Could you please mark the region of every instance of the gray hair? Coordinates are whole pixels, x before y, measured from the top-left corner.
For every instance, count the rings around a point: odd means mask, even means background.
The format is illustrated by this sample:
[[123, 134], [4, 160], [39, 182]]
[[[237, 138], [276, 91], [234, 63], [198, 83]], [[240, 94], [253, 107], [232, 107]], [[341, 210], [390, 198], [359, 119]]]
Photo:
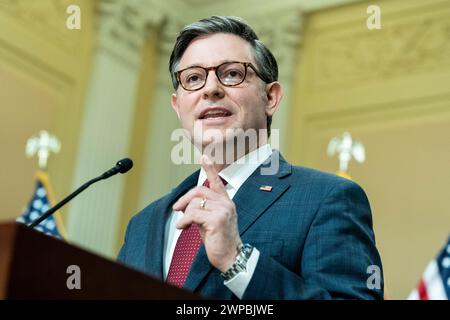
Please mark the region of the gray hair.
[[[256, 64], [256, 67], [264, 82], [270, 83], [278, 80], [278, 67], [276, 59], [271, 52], [258, 38], [252, 28], [239, 17], [225, 16], [212, 16], [208, 18], [202, 19], [187, 26], [181, 31], [177, 38], [170, 57], [169, 65], [169, 69], [174, 89], [178, 88], [178, 83], [175, 72], [184, 53], [191, 42], [196, 38], [200, 36], [218, 33], [228, 33], [236, 35], [248, 42], [251, 46]], [[268, 136], [270, 136], [270, 126], [273, 118], [270, 115], [267, 119], [267, 124]]]

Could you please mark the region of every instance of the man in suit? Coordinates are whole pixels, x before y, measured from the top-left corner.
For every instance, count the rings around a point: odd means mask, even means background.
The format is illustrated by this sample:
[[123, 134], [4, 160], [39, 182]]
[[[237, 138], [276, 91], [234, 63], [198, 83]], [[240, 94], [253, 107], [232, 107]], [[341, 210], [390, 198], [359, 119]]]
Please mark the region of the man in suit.
[[[370, 207], [364, 191], [352, 181], [315, 170], [289, 164], [277, 150], [272, 150], [268, 143], [272, 116], [278, 108], [282, 95], [276, 60], [248, 25], [238, 18], [213, 16], [185, 27], [178, 37], [171, 55], [169, 66], [175, 91], [171, 99], [172, 106], [192, 143], [202, 152], [201, 169], [190, 176], [168, 194], [152, 203], [131, 219], [118, 260], [169, 283], [211, 298], [231, 299], [381, 299], [383, 295], [383, 283], [380, 258], [375, 245]], [[245, 135], [252, 130], [259, 132], [253, 139]], [[376, 270], [379, 274], [372, 274], [367, 270]]]

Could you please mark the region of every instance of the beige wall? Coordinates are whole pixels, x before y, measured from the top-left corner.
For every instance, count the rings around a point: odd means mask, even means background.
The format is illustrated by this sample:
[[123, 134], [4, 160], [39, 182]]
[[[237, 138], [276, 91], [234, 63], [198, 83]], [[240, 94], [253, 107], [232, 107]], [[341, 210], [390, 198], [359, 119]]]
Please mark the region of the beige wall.
[[0, 146], [0, 157], [4, 163], [0, 171], [1, 191], [3, 208], [0, 214], [0, 220], [13, 219], [21, 213], [30, 197], [34, 186], [33, 175], [37, 168], [37, 159], [25, 159], [25, 146], [27, 139], [45, 129], [57, 135], [63, 145], [60, 155], [51, 157], [49, 164], [49, 173], [58, 199], [69, 192], [73, 170], [74, 158], [78, 142], [80, 119], [83, 108], [84, 92], [89, 71], [89, 52], [92, 39], [93, 7], [94, 2], [86, 0], [75, 0], [70, 2], [84, 7], [82, 30], [71, 31], [66, 28], [66, 4], [61, 1], [0, 1]]
[[48, 128], [54, 120], [56, 105], [54, 97], [43, 87], [38, 83], [34, 83], [24, 74], [0, 61], [0, 99], [1, 103], [0, 112], [0, 156], [2, 160], [2, 169], [0, 173], [0, 192], [4, 204], [0, 217], [4, 219], [16, 217], [22, 210], [32, 193], [33, 184], [32, 180], [37, 161], [31, 161], [25, 158], [25, 144], [27, 139], [44, 128]]
[[366, 146], [367, 159], [364, 164], [350, 163], [350, 174], [366, 190], [372, 205], [377, 242], [384, 266], [388, 298], [404, 299], [416, 285], [426, 265], [437, 253], [447, 238], [450, 230], [450, 206], [446, 201], [450, 193], [450, 151], [448, 147], [450, 126], [450, 1], [438, 1], [397, 0], [393, 1], [378, 1], [382, 14], [382, 29], [370, 31], [366, 28], [366, 7], [373, 2], [350, 5], [311, 14], [306, 19], [295, 84], [296, 94], [292, 102], [292, 120], [290, 126], [289, 158], [295, 162], [335, 173], [338, 168], [338, 160], [327, 158], [326, 149], [330, 138], [348, 131]]

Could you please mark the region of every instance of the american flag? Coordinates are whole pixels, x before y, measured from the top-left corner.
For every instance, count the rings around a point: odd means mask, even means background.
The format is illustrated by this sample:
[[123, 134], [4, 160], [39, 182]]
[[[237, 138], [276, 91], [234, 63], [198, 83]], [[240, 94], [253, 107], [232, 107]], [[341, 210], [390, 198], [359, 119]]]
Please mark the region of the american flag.
[[[38, 172], [36, 179], [35, 189], [32, 197], [23, 213], [16, 221], [27, 225], [39, 217], [49, 209], [52, 205], [52, 198], [47, 174], [44, 172]], [[43, 221], [39, 225], [35, 227], [35, 230], [39, 231], [47, 235], [59, 238], [65, 238], [65, 232], [60, 217], [54, 215], [60, 214], [57, 212]]]
[[450, 236], [446, 244], [435, 259], [428, 264], [416, 289], [412, 292], [408, 298], [410, 300], [450, 300]]

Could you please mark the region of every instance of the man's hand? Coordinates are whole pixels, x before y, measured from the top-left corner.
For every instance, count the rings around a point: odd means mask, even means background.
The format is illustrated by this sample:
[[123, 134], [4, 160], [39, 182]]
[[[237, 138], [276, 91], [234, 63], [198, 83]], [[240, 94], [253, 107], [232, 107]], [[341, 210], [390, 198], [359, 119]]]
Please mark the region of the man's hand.
[[[199, 186], [189, 191], [173, 205], [173, 209], [177, 211], [183, 211], [184, 215], [179, 221], [177, 225], [177, 229], [184, 229], [188, 227], [193, 223], [197, 224], [200, 229], [200, 233], [203, 240], [208, 258], [211, 264], [222, 272], [226, 271], [234, 262], [236, 258], [238, 245], [242, 243], [238, 231], [236, 207], [233, 201], [229, 198], [224, 185], [211, 161], [207, 156], [202, 155], [202, 166], [206, 173], [211, 188], [203, 186]], [[200, 206], [200, 204], [203, 199], [207, 199], [203, 210]]]

